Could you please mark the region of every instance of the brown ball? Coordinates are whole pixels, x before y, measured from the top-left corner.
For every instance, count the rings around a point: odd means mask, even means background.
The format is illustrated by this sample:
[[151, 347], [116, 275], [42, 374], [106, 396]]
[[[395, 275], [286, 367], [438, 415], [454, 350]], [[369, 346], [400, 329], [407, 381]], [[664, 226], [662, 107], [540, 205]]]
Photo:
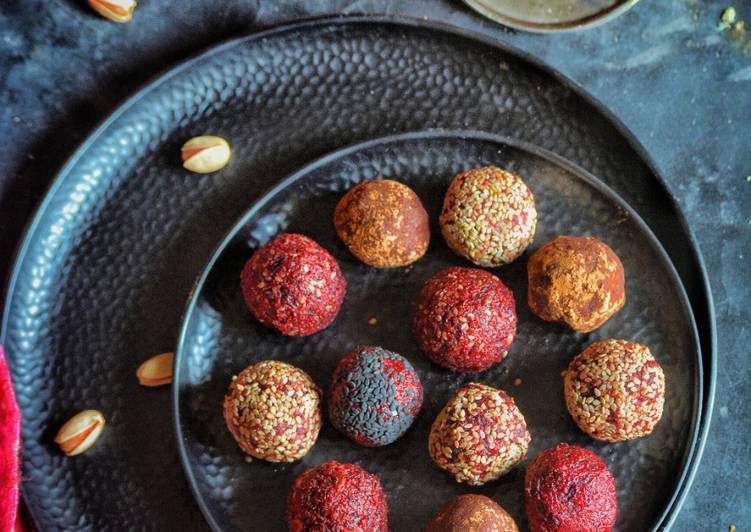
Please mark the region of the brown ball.
[[240, 448], [252, 457], [272, 462], [292, 462], [304, 456], [314, 444], [322, 425], [321, 392], [307, 373], [289, 364], [271, 360], [266, 360], [250, 366], [233, 378], [223, 402], [223, 413], [227, 426]]
[[338, 235], [353, 255], [366, 264], [380, 268], [387, 268], [405, 266], [414, 262], [421, 258], [427, 250], [430, 238], [429, 218], [417, 194], [409, 187], [396, 181], [382, 179], [364, 182], [350, 189], [338, 203], [335, 210], [334, 222]]
[[647, 346], [631, 341], [609, 339], [593, 343], [573, 359], [564, 375], [564, 393], [567, 407], [573, 419], [581, 429], [595, 439], [611, 442], [623, 441], [641, 437], [650, 434], [662, 416], [665, 390], [665, 378], [662, 368], [652, 355]]
[[479, 532], [518, 532], [517, 526], [513, 518], [499, 505], [494, 501], [486, 496], [474, 494], [465, 494], [457, 497], [444, 504], [426, 527], [426, 532], [464, 532], [468, 531]]
[[562, 322], [578, 332], [589, 332], [599, 327], [625, 304], [625, 281], [623, 265], [611, 248], [596, 238], [581, 236], [560, 236], [540, 247], [531, 257], [528, 266], [528, 302], [532, 311], [543, 320]]

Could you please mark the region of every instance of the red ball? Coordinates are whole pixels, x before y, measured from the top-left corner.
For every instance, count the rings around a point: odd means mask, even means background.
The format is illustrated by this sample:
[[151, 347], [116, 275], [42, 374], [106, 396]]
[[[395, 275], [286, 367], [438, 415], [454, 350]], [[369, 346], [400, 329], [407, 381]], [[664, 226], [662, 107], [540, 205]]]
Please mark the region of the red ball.
[[435, 363], [456, 372], [482, 371], [504, 359], [515, 337], [517, 322], [514, 294], [495, 276], [481, 269], [457, 267], [450, 267], [440, 271], [427, 281], [418, 298], [414, 327], [421, 350]]
[[388, 511], [386, 499], [378, 478], [353, 464], [331, 461], [318, 467], [304, 472], [296, 479], [288, 500], [288, 527], [291, 532], [300, 532], [314, 530], [333, 532], [388, 532]]
[[346, 281], [336, 260], [323, 248], [310, 238], [299, 234], [283, 234], [257, 250], [244, 266], [241, 275], [241, 285], [246, 304], [255, 317], [262, 323], [288, 336], [307, 336], [326, 328], [335, 318], [342, 304], [346, 289]]
[[594, 453], [586, 449], [561, 443], [556, 447], [543, 451], [527, 469], [525, 479], [525, 496], [529, 525], [532, 532], [579, 532], [585, 530], [610, 531], [615, 523], [617, 512], [617, 501], [615, 481], [605, 463]]

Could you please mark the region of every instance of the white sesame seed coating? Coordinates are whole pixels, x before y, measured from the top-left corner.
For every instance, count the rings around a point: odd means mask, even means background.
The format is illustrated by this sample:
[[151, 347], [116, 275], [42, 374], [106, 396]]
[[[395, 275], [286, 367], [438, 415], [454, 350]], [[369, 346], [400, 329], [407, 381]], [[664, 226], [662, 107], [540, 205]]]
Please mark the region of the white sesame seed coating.
[[610, 339], [594, 343], [574, 358], [564, 373], [564, 393], [567, 407], [573, 419], [581, 429], [595, 439], [611, 442], [615, 442], [638, 438], [650, 434], [662, 416], [665, 390], [665, 377], [662, 369], [651, 353], [647, 346], [630, 341]]
[[255, 458], [276, 462], [291, 462], [304, 456], [315, 442], [322, 425], [321, 392], [310, 377], [300, 369], [280, 361], [266, 360], [250, 366], [233, 378], [224, 400], [223, 411], [228, 428], [242, 450]]
[[512, 262], [521, 255], [534, 238], [537, 219], [537, 213], [532, 192], [521, 178], [497, 167], [485, 167], [470, 170], [457, 175], [447, 190], [439, 220], [444, 239], [453, 251], [480, 266], [493, 267]]
[[436, 464], [454, 477], [457, 482], [465, 482], [471, 485], [481, 485], [505, 474], [525, 459], [531, 437], [527, 429], [525, 419], [511, 397], [501, 390], [477, 383], [471, 383], [462, 387], [440, 412], [432, 426], [429, 438], [429, 452]]

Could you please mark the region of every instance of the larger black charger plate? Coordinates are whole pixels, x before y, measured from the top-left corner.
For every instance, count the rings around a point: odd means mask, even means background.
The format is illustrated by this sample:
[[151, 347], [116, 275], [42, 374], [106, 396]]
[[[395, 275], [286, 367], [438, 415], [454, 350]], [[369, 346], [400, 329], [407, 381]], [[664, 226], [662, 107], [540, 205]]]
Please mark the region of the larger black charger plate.
[[[286, 498], [295, 477], [308, 468], [332, 459], [357, 463], [380, 476], [389, 501], [392, 531], [420, 531], [443, 502], [460, 493], [480, 492], [495, 498], [523, 525], [523, 468], [481, 488], [460, 486], [433, 465], [427, 451], [428, 432], [435, 415], [459, 386], [473, 380], [503, 388], [514, 396], [532, 435], [531, 456], [562, 441], [584, 445], [599, 453], [616, 477], [620, 509], [617, 530], [644, 531], [662, 522], [696, 438], [696, 428], [701, 406], [701, 361], [698, 338], [687, 298], [668, 256], [638, 215], [601, 182], [565, 161], [533, 146], [481, 133], [459, 132], [424, 132], [376, 140], [332, 154], [295, 173], [262, 198], [227, 235], [201, 277], [189, 305], [178, 347], [174, 386], [177, 428], [184, 463], [201, 507], [215, 531], [285, 530]], [[460, 170], [496, 164], [524, 177], [535, 195], [539, 218], [534, 248], [560, 234], [590, 234], [605, 240], [622, 259], [627, 277], [627, 305], [595, 333], [579, 334], [535, 318], [526, 305], [526, 253], [512, 265], [494, 270], [515, 294], [519, 325], [515, 342], [504, 362], [482, 373], [458, 375], [436, 367], [420, 355], [410, 324], [414, 302], [423, 282], [446, 265], [470, 265], [447, 249], [435, 224], [448, 183]], [[294, 464], [247, 463], [225, 426], [220, 407], [232, 376], [250, 364], [267, 359], [283, 360], [306, 370], [324, 390], [338, 359], [359, 344], [382, 346], [407, 356], [419, 373], [425, 390], [425, 409], [409, 432], [394, 444], [378, 449], [363, 448], [326, 425], [310, 453]], [[561, 373], [573, 356], [594, 340], [614, 337], [632, 339], [649, 345], [665, 370], [667, 384], [664, 417], [650, 437], [614, 445], [595, 443], [574, 426], [563, 403]], [[321, 333], [303, 338], [287, 338], [257, 323], [246, 309], [239, 285], [239, 271], [255, 249], [283, 231], [308, 234], [335, 255], [349, 284], [346, 298], [336, 322]], [[426, 257], [406, 268], [379, 270], [359, 263], [338, 239], [331, 220], [334, 207], [345, 191], [358, 182], [379, 177], [399, 180], [411, 186], [422, 199], [433, 223], [432, 242]]]
[[[42, 530], [206, 530], [206, 525], [184, 478], [172, 429], [171, 403], [167, 390], [146, 390], [138, 386], [133, 373], [139, 362], [153, 353], [174, 349], [186, 297], [217, 243], [264, 190], [309, 161], [348, 144], [397, 132], [441, 127], [481, 129], [519, 138], [556, 152], [598, 176], [640, 212], [668, 251], [685, 285], [698, 323], [706, 373], [699, 442], [685, 469], [665, 523], [680, 505], [700, 456], [713, 394], [715, 365], [713, 314], [703, 266], [691, 233], [643, 151], [616, 119], [568, 80], [521, 53], [482, 36], [428, 22], [367, 17], [304, 22], [233, 40], [177, 67], [136, 94], [94, 132], [59, 173], [29, 227], [8, 284], [0, 339], [6, 346], [23, 415], [24, 497], [36, 527]], [[108, 419], [107, 428], [94, 449], [74, 459], [63, 458], [53, 442], [56, 430], [72, 413], [87, 407], [102, 408]], [[187, 137], [205, 132], [223, 135], [233, 143], [235, 157], [226, 169], [206, 177], [181, 170], [178, 149]]]

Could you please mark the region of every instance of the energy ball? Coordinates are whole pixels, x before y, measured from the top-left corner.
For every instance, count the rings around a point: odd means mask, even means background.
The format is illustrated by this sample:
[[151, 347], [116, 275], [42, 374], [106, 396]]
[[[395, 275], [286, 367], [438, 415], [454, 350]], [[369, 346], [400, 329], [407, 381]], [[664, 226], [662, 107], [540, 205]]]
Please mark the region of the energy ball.
[[296, 478], [289, 497], [287, 515], [288, 527], [291, 532], [324, 531], [329, 532], [388, 532], [388, 511], [386, 499], [378, 478], [353, 464], [330, 461], [318, 467], [306, 471]]
[[356, 442], [368, 447], [375, 447], [390, 444], [403, 435], [413, 422], [422, 405], [423, 389], [418, 375], [407, 359], [383, 348], [363, 346], [344, 356], [334, 371], [328, 397], [328, 411], [331, 422], [340, 431]]
[[528, 302], [532, 311], [543, 320], [563, 322], [577, 332], [589, 332], [599, 327], [625, 304], [625, 281], [622, 263], [610, 247], [596, 238], [581, 236], [560, 236], [544, 245], [533, 254], [528, 264]]
[[495, 276], [483, 270], [471, 268], [450, 267], [440, 271], [426, 282], [418, 298], [416, 313], [413, 326], [421, 350], [436, 364], [455, 372], [482, 371], [499, 362], [506, 356], [516, 334], [517, 318], [513, 293]]
[[346, 290], [346, 281], [335, 259], [323, 248], [311, 239], [303, 235], [286, 233], [276, 238], [258, 249], [244, 267], [241, 274], [241, 285], [246, 304], [258, 321], [288, 336], [305, 336], [313, 334], [329, 326], [339, 312]]
[[292, 462], [304, 456], [314, 444], [322, 425], [321, 393], [311, 378], [301, 369], [279, 361], [267, 360], [250, 366], [233, 378], [223, 402], [223, 413], [227, 426], [240, 448], [250, 456], [271, 462]]
[[429, 437], [429, 452], [435, 463], [454, 477], [457, 482], [465, 482], [471, 485], [480, 485], [499, 478], [524, 460], [531, 438], [524, 418], [511, 397], [501, 390], [477, 383], [471, 383], [462, 387], [440, 412], [432, 426]]
[[457, 254], [482, 267], [495, 267], [510, 263], [520, 256], [533, 240], [536, 228], [537, 214], [533, 194], [521, 178], [498, 167], [484, 167], [469, 170], [456, 176], [448, 188], [439, 220], [443, 236], [449, 247]]
[[349, 190], [335, 207], [334, 222], [338, 235], [353, 255], [366, 264], [380, 268], [387, 268], [405, 266], [414, 262], [421, 258], [427, 250], [430, 238], [429, 218], [417, 194], [408, 186], [393, 180], [380, 179], [361, 183]]
[[580, 429], [595, 439], [612, 442], [634, 439], [650, 434], [662, 416], [665, 391], [665, 378], [662, 368], [652, 355], [647, 346], [630, 341], [610, 339], [593, 343], [574, 358], [564, 373], [564, 393], [568, 411]]
[[425, 532], [518, 532], [517, 526], [513, 518], [499, 505], [494, 501], [486, 496], [473, 494], [466, 494], [457, 497], [444, 504], [428, 524]]
[[586, 449], [561, 443], [557, 447], [542, 451], [527, 469], [525, 479], [525, 494], [527, 514], [531, 532], [573, 532], [590, 531], [607, 532], [611, 530], [615, 522], [617, 513], [617, 501], [615, 480], [605, 464], [595, 453]]

